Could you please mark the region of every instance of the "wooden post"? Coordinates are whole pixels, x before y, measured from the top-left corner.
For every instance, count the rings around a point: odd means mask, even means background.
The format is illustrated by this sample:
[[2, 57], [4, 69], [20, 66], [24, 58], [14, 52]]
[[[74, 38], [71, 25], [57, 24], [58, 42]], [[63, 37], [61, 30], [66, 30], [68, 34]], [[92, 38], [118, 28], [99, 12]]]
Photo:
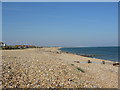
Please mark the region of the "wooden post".
[[89, 59], [88, 62], [88, 63], [92, 63]]
[[102, 61], [102, 64], [105, 64], [105, 61]]

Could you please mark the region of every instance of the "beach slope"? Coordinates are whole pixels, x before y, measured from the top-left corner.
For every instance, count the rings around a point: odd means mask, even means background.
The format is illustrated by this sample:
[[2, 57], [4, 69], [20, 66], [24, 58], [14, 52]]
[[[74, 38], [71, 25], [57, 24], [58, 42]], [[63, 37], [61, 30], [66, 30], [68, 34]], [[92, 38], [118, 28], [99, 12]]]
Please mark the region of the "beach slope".
[[[100, 63], [104, 60], [98, 59], [90, 58], [77, 55], [63, 52], [59, 51], [57, 47], [53, 47], [51, 48], [35, 48], [31, 49], [11, 50], [3, 50], [2, 53], [2, 61], [3, 65], [2, 66], [3, 80], [2, 78], [3, 84], [3, 88], [117, 88], [118, 86], [118, 67], [116, 67], [111, 64], [102, 64]], [[88, 59], [89, 60], [97, 63], [87, 63]], [[104, 62], [113, 63], [110, 61], [106, 61]]]

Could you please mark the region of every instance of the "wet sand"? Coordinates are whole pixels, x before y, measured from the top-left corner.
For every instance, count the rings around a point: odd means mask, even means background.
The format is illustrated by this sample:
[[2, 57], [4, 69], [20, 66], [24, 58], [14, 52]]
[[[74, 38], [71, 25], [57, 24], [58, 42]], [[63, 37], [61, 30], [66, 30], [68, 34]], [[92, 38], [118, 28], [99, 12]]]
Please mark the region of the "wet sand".
[[[101, 64], [101, 63], [103, 60], [99, 59], [90, 58], [77, 55], [63, 52], [60, 52], [57, 47], [53, 48], [35, 48], [31, 49], [13, 50], [3, 50], [2, 53], [2, 73], [3, 88], [77, 88], [117, 88], [118, 86], [118, 67], [116, 67], [111, 64]], [[93, 62], [98, 62], [96, 63], [87, 63], [88, 60], [92, 61]], [[104, 60], [104, 62], [113, 63], [112, 61], [108, 61]], [[86, 62], [86, 63], [82, 63], [82, 62]]]

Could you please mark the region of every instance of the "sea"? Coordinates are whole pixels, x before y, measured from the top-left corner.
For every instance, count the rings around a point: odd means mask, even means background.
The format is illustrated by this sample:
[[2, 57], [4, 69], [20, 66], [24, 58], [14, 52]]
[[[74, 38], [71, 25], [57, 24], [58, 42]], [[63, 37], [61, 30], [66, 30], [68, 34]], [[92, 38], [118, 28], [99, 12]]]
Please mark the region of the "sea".
[[70, 48], [60, 48], [61, 51], [75, 54], [83, 56], [88, 56], [92, 58], [96, 58], [106, 60], [117, 62], [118, 62], [118, 47], [74, 47]]

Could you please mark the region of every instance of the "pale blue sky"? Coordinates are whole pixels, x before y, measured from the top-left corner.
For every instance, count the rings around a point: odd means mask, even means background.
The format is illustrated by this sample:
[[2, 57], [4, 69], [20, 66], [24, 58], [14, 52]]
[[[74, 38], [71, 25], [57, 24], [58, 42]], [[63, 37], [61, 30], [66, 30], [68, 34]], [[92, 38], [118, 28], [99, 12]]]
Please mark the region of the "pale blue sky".
[[18, 2], [20, 3], [3, 3], [3, 7], [2, 5], [3, 11], [3, 41], [8, 44], [33, 44], [43, 46], [66, 46], [70, 47], [81, 46], [114, 46], [118, 44], [118, 3], [116, 2], [101, 2], [103, 3], [97, 2], [98, 3], [92, 2], [88, 2], [82, 3], [84, 2], [75, 3], [71, 2], [71, 3], [66, 2], [56, 3], [51, 2], [47, 3], [42, 2], [36, 3], [30, 2], [32, 3], [26, 2], [28, 3], [22, 3]]

